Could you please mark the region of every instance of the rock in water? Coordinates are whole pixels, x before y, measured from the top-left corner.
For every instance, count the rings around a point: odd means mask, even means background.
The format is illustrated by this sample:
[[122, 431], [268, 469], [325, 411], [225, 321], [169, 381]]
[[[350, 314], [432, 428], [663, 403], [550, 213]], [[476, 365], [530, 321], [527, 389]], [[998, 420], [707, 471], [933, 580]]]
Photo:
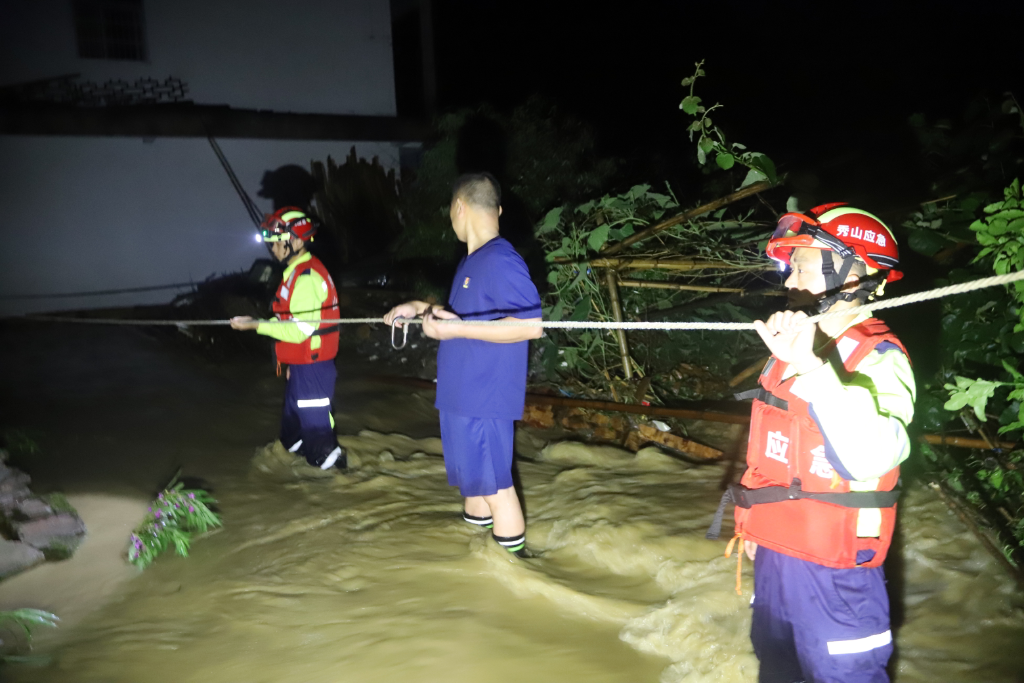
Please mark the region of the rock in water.
[[86, 531], [85, 526], [81, 519], [75, 515], [63, 513], [14, 525], [17, 533], [21, 541], [26, 544], [42, 551], [46, 558], [52, 560], [65, 559], [71, 556], [83, 539]]
[[47, 502], [40, 498], [32, 497], [34, 498], [28, 498], [17, 503], [16, 508], [17, 515], [29, 520], [45, 517], [53, 514], [53, 510]]
[[35, 548], [20, 542], [4, 540], [0, 539], [0, 580], [30, 568], [44, 561], [45, 557], [43, 552]]

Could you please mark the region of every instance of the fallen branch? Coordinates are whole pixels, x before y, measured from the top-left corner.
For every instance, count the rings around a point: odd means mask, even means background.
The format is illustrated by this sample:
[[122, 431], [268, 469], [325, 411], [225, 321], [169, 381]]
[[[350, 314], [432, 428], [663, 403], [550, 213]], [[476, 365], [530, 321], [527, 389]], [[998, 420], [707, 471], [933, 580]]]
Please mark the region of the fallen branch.
[[976, 537], [991, 555], [997, 559], [1010, 573], [1015, 579], [1020, 587], [1024, 589], [1024, 572], [1001, 552], [992, 541], [988, 534], [981, 528], [952, 492], [947, 490], [946, 485], [932, 480], [929, 485], [947, 506]]
[[[638, 414], [657, 417], [668, 417], [734, 424], [747, 424], [751, 421], [749, 412], [733, 413], [709, 410], [674, 408], [659, 406], [651, 406], [536, 394], [526, 394], [526, 403], [536, 405], [553, 405]], [[928, 434], [917, 437], [920, 441], [937, 445], [947, 445], [984, 450], [988, 448], [983, 440]], [[387, 376], [376, 376], [376, 380], [388, 383], [397, 384], [431, 390], [436, 390], [436, 383], [424, 379]], [[1013, 449], [1018, 444], [1007, 442], [996, 442], [995, 447], [1002, 449]], [[737, 408], [746, 407], [743, 403], [736, 401]]]
[[618, 243], [606, 247], [601, 251], [601, 255], [612, 255], [617, 254], [632, 245], [667, 229], [685, 222], [704, 214], [715, 210], [742, 199], [772, 188], [772, 184], [766, 180], [750, 185], [735, 192], [660, 222], [625, 239]]

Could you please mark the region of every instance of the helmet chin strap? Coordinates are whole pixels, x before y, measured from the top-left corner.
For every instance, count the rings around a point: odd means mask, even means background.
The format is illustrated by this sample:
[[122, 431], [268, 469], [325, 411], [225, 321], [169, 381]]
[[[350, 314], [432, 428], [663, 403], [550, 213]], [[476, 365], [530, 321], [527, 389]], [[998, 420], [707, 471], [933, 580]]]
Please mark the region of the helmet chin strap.
[[[850, 301], [859, 300], [861, 304], [866, 303], [869, 297], [877, 288], [878, 282], [872, 279], [861, 279], [856, 289], [849, 291], [842, 291], [848, 276], [856, 260], [856, 256], [850, 255], [845, 257], [832, 251], [822, 250], [822, 272], [825, 278], [827, 288], [822, 298], [818, 300], [813, 307], [816, 313], [824, 313], [839, 301]], [[834, 259], [838, 257], [842, 261], [838, 273], [835, 269]]]
[[296, 254], [291, 244], [290, 240], [283, 240], [284, 244], [287, 250], [286, 254], [281, 258], [277, 258], [273, 251], [273, 242], [266, 242], [268, 250], [277, 261], [281, 263], [285, 263]]

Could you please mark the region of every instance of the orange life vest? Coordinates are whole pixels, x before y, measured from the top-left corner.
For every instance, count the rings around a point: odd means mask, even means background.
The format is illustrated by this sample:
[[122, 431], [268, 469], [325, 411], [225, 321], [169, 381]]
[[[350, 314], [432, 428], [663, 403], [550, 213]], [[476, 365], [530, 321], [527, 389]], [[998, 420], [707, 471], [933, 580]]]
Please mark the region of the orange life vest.
[[[740, 497], [745, 486], [754, 504], [744, 507], [738, 499], [735, 511], [736, 534], [784, 554], [834, 568], [875, 567], [883, 564], [892, 538], [896, 515], [895, 494], [874, 492], [892, 492], [898, 484], [899, 467], [892, 469], [880, 478], [873, 492], [851, 492], [849, 481], [835, 473], [825, 454], [825, 440], [809, 411], [809, 404], [790, 391], [796, 376], [782, 380], [787, 364], [772, 358], [760, 376], [760, 395], [753, 403], [747, 457], [748, 468], [736, 492]], [[876, 319], [869, 319], [848, 329], [825, 350], [828, 355], [839, 353], [846, 373], [852, 375], [858, 364], [882, 342], [891, 342], [906, 354], [905, 348], [884, 323]], [[879, 537], [857, 537], [858, 510], [876, 506], [882, 512]], [[874, 556], [863, 564], [857, 565], [857, 551], [874, 551]]]
[[[300, 365], [334, 359], [337, 353], [339, 336], [337, 324], [319, 323], [315, 332], [301, 343], [293, 343], [278, 341], [275, 345], [275, 355], [279, 364]], [[290, 306], [290, 299], [296, 279], [313, 271], [319, 274], [327, 285], [327, 295], [320, 310], [320, 318], [326, 320], [337, 319], [340, 313], [336, 288], [330, 275], [320, 260], [312, 255], [309, 260], [298, 265], [280, 285], [273, 301], [272, 309], [279, 320], [289, 320], [294, 318]], [[319, 348], [313, 348], [313, 339], [320, 339]]]

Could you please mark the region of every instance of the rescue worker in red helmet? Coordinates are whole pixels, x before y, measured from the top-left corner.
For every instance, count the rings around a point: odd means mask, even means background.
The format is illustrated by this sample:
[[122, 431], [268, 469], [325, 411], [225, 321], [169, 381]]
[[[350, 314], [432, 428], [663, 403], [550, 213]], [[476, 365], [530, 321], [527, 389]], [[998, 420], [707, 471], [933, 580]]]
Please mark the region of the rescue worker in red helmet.
[[[735, 536], [755, 565], [751, 639], [760, 663], [760, 682], [888, 682], [885, 668], [893, 648], [883, 564], [893, 536], [900, 465], [911, 452], [906, 428], [913, 416], [915, 383], [907, 351], [881, 320], [872, 317], [865, 304], [882, 293], [885, 284], [900, 279], [897, 245], [890, 230], [878, 217], [843, 204], [826, 204], [805, 213], [785, 213], [768, 244], [767, 255], [792, 269], [785, 282], [792, 307], [754, 325], [772, 354], [759, 379], [760, 388], [737, 396], [753, 400], [746, 473], [726, 493], [708, 538], [716, 538], [726, 503], [735, 501]], [[845, 313], [810, 324], [805, 309]]]
[[279, 320], [295, 322], [286, 324], [255, 320], [248, 316], [232, 317], [231, 326], [239, 330], [253, 330], [276, 339], [275, 354], [278, 365], [287, 364], [285, 399], [280, 431], [280, 442], [291, 452], [304, 457], [310, 465], [323, 469], [347, 467], [346, 453], [335, 438], [332, 405], [336, 380], [335, 358], [338, 346], [338, 325], [319, 321], [339, 318], [338, 296], [334, 283], [325, 266], [307, 250], [316, 230], [314, 223], [302, 210], [287, 206], [268, 215], [261, 226], [260, 238], [278, 261], [287, 264], [271, 307]]

